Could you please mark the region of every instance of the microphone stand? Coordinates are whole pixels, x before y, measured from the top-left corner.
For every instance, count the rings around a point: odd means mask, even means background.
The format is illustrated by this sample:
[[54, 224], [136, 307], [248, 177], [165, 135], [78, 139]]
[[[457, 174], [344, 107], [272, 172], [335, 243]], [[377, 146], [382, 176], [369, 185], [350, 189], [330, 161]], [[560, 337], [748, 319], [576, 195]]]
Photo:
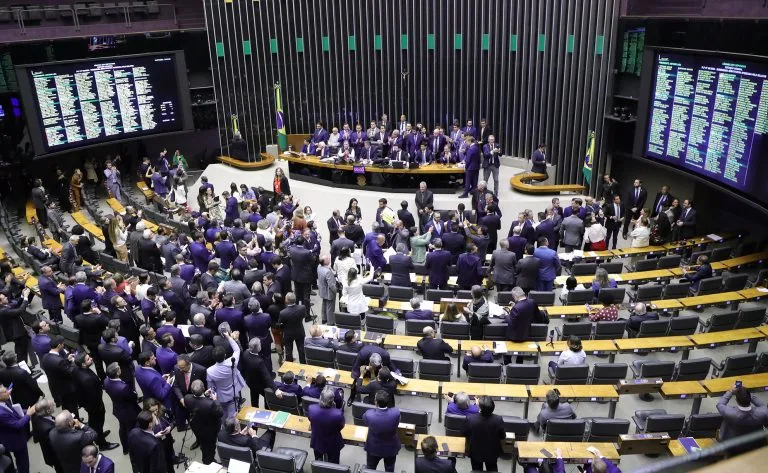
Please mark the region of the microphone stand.
[[236, 394], [235, 391], [236, 387], [235, 368], [235, 358], [231, 356], [230, 360], [231, 364], [231, 370], [233, 394], [233, 399], [236, 403], [236, 413], [239, 412], [240, 408], [243, 403], [243, 399], [239, 390]]

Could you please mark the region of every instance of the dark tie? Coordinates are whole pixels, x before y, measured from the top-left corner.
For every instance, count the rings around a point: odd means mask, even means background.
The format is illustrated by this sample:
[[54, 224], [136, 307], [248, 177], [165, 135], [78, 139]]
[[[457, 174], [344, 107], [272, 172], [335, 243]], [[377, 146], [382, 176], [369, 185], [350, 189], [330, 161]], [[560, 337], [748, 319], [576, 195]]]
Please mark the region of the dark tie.
[[615, 206], [615, 214], [618, 219], [620, 216], [619, 206], [617, 203]]
[[422, 151], [422, 164], [426, 164], [425, 155], [425, 151]]
[[435, 150], [437, 150], [438, 146], [438, 140], [439, 139], [435, 138], [433, 148]]
[[636, 188], [635, 193], [635, 202], [636, 204], [639, 198], [639, 188]]

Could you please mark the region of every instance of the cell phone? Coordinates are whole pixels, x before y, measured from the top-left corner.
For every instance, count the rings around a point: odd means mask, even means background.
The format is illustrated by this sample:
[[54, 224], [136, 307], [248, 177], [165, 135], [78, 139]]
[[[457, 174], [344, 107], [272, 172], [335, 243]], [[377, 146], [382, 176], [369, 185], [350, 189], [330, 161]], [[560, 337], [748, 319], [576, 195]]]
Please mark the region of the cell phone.
[[736, 388], [741, 388], [742, 386], [742, 382], [741, 380], [737, 380], [735, 383]]
[[454, 395], [454, 393], [450, 392], [449, 392], [446, 394], [450, 397], [453, 397]]
[[553, 456], [549, 451], [543, 448], [540, 451], [541, 454], [548, 459], [551, 459]]

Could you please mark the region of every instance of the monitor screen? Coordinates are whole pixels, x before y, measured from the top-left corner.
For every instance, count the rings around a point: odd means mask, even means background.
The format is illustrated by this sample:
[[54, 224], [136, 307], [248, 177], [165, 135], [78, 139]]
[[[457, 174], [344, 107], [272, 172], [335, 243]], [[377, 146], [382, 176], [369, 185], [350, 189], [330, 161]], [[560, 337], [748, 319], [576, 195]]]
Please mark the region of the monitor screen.
[[31, 131], [36, 154], [47, 154], [95, 144], [153, 134], [173, 132], [191, 129], [191, 116], [183, 52], [167, 53], [21, 66], [18, 73], [22, 83], [21, 92]]
[[644, 154], [648, 157], [685, 169], [758, 200], [763, 205], [768, 205], [768, 163], [768, 147], [768, 64], [710, 55], [658, 51], [655, 55]]

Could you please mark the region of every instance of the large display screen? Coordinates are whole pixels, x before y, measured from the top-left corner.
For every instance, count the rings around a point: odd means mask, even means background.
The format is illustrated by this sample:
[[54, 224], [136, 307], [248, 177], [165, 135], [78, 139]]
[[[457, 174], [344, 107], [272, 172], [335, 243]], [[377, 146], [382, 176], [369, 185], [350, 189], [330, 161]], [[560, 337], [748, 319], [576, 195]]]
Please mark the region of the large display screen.
[[186, 85], [186, 71], [182, 52], [120, 57], [95, 60], [22, 66], [19, 72], [28, 112], [32, 112], [34, 119], [27, 114], [36, 154], [47, 154], [95, 144], [159, 133], [176, 132], [191, 128], [188, 89]]
[[660, 51], [656, 53], [649, 108], [647, 134], [644, 152], [646, 156], [689, 170], [757, 199], [764, 205], [768, 203], [768, 141], [768, 65], [744, 60], [703, 55], [672, 53]]

